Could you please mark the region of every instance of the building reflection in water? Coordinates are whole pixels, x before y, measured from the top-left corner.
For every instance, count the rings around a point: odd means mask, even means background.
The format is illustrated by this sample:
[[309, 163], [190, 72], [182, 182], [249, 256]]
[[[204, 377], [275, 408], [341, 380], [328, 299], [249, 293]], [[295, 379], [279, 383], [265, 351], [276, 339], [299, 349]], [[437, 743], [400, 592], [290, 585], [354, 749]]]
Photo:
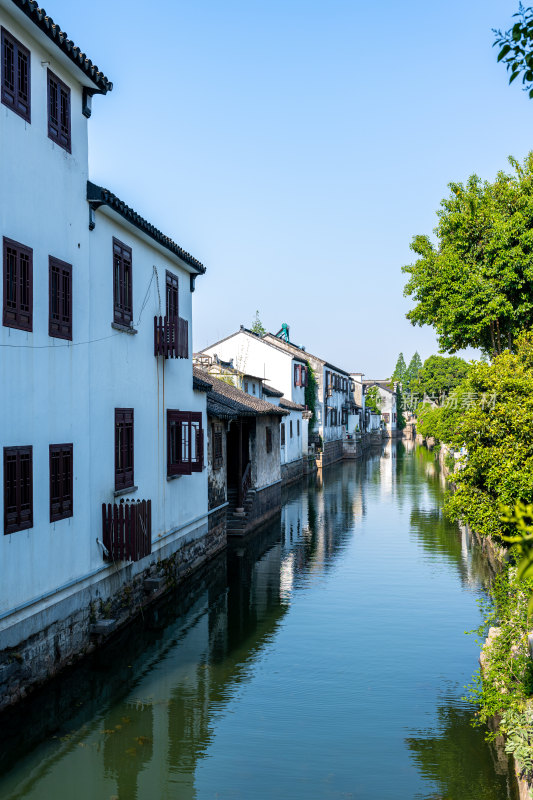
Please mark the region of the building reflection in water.
[[[263, 654], [279, 633], [299, 591], [323, 580], [358, 533], [371, 496], [384, 499], [394, 496], [396, 505], [410, 507], [410, 535], [432, 556], [445, 558], [467, 583], [479, 581], [484, 561], [436, 511], [441, 490], [431, 454], [417, 452], [407, 460], [405, 456], [414, 445], [388, 442], [364, 459], [331, 467], [322, 481], [310, 479], [308, 490], [299, 485], [287, 488], [280, 518], [244, 541], [234, 540], [226, 552], [125, 634], [119, 642], [96, 655], [92, 662], [65, 676], [40, 696], [40, 716], [34, 704], [29, 704], [25, 726], [4, 727], [0, 759], [5, 770], [25, 748], [33, 748], [0, 783], [1, 800], [56, 798], [138, 800], [169, 797], [190, 800], [197, 797], [196, 778], [216, 737], [217, 724], [249, 682]], [[433, 740], [421, 734], [407, 741], [419, 768], [425, 770], [425, 753], [431, 763]], [[443, 737], [454, 738], [455, 719], [443, 708]]]

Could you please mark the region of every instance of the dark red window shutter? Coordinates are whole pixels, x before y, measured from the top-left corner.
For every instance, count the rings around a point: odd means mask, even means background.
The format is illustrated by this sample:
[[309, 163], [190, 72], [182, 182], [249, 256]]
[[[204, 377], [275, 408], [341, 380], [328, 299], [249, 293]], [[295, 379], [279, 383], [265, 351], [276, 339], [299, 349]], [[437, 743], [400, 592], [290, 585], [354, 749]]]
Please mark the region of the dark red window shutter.
[[53, 73], [48, 68], [48, 134], [49, 138], [70, 153], [71, 151], [71, 119], [70, 96], [70, 88]]
[[72, 265], [49, 256], [49, 335], [56, 338], [72, 340]]
[[3, 28], [1, 32], [1, 102], [10, 108], [27, 122], [31, 122], [31, 56], [29, 50]]
[[271, 454], [272, 450], [272, 429], [269, 425], [265, 429], [265, 434], [266, 440], [265, 438], [266, 452]]
[[182, 412], [177, 410], [167, 409], [167, 476], [192, 474], [191, 452], [191, 421], [189, 412]]
[[60, 444], [58, 445], [50, 445], [49, 451], [50, 471], [50, 522], [73, 516], [73, 444]]
[[113, 274], [114, 322], [128, 326], [133, 320], [132, 293], [132, 250], [127, 246], [115, 238], [113, 240]]
[[203, 467], [203, 451], [204, 443], [202, 423], [202, 416], [201, 412], [190, 412], [191, 438], [191, 472], [201, 472]]
[[117, 491], [127, 488], [134, 486], [134, 409], [115, 409], [115, 490]]
[[168, 319], [176, 319], [179, 315], [179, 286], [178, 277], [167, 270], [166, 275], [166, 314]]
[[33, 283], [33, 253], [32, 249], [4, 237], [3, 242], [3, 326], [10, 327], [28, 331], [32, 331]]
[[32, 446], [4, 448], [4, 534], [8, 534], [33, 527]]

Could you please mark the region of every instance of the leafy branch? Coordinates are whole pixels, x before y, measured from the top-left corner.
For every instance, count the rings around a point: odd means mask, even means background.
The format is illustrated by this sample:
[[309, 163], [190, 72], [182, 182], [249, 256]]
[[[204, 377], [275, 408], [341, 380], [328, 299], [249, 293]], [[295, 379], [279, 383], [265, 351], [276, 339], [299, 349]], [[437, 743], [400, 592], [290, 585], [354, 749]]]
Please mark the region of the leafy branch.
[[497, 62], [503, 62], [510, 75], [508, 83], [512, 83], [521, 73], [524, 91], [528, 91], [529, 98], [533, 98], [533, 8], [524, 6], [520, 3], [518, 12], [512, 16], [519, 19], [508, 31], [504, 31], [493, 29], [496, 38], [493, 46], [500, 46]]

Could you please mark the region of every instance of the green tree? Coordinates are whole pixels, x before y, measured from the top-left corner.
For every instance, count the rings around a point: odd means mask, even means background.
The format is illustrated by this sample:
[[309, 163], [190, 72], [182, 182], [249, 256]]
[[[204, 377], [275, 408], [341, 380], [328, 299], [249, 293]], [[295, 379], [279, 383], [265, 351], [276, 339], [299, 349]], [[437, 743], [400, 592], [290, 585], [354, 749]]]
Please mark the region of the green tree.
[[399, 381], [403, 384], [405, 381], [406, 373], [407, 369], [403, 353], [400, 353], [398, 357], [394, 371], [391, 377], [391, 384], [395, 381]]
[[410, 276], [403, 293], [414, 298], [415, 307], [406, 315], [413, 325], [432, 325], [436, 331], [441, 351], [452, 353], [471, 345], [495, 356], [507, 348], [512, 350], [519, 331], [533, 327], [533, 153], [529, 153], [522, 165], [510, 157], [514, 172], [511, 176], [500, 171], [493, 183], [483, 182], [473, 174], [465, 184], [450, 183], [451, 195], [442, 201], [435, 232], [438, 240], [435, 246], [426, 235], [415, 236], [410, 247], [420, 258], [413, 264], [402, 268]]
[[381, 397], [377, 386], [372, 386], [366, 390], [365, 395], [365, 407], [369, 409], [374, 413], [380, 413]]
[[512, 16], [518, 18], [514, 25], [506, 31], [494, 30], [495, 38], [494, 46], [499, 46], [498, 62], [503, 62], [510, 74], [509, 83], [512, 83], [521, 73], [524, 90], [528, 92], [529, 98], [533, 98], [533, 8], [524, 6], [520, 3], [518, 12]]
[[406, 392], [413, 392], [417, 380], [422, 366], [422, 361], [418, 352], [416, 351], [411, 360], [407, 368], [406, 373], [405, 385], [404, 387]]
[[250, 330], [254, 333], [261, 336], [265, 336], [267, 332], [262, 323], [259, 316], [259, 310], [256, 310], [255, 318], [251, 326]]
[[399, 430], [404, 430], [406, 423], [405, 418], [403, 413], [404, 407], [404, 399], [400, 383], [398, 383], [396, 387], [396, 425]]
[[468, 373], [469, 366], [467, 362], [456, 356], [447, 357], [435, 355], [426, 359], [413, 386], [417, 394], [425, 395], [438, 401], [442, 396], [446, 396], [461, 383]]
[[447, 513], [466, 522], [481, 535], [488, 535], [498, 538], [516, 533], [512, 523], [502, 520], [501, 506], [514, 507], [518, 502], [528, 504], [533, 503], [533, 352], [533, 332], [527, 332], [517, 339], [517, 354], [506, 352], [495, 358], [491, 364], [477, 362], [470, 366], [467, 377], [441, 410], [434, 426], [440, 440], [457, 448], [466, 447], [467, 457], [462, 460], [461, 467], [454, 475], [455, 492], [446, 498]]
[[307, 383], [305, 387], [305, 403], [308, 409], [312, 412], [312, 416], [309, 425], [310, 430], [313, 430], [316, 422], [316, 407], [318, 394], [318, 390], [315, 372], [313, 368], [309, 362], [307, 362]]

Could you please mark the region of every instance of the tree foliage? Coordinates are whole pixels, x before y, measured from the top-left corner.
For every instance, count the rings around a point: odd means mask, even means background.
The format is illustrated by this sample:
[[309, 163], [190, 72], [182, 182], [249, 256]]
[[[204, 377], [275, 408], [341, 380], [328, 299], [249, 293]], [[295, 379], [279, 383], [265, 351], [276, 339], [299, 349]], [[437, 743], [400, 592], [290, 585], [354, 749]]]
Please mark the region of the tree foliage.
[[446, 396], [461, 383], [468, 373], [469, 366], [467, 362], [456, 356], [447, 357], [435, 355], [429, 357], [424, 363], [417, 378], [413, 383], [412, 390], [418, 394], [438, 400]]
[[398, 357], [394, 371], [391, 377], [391, 382], [399, 381], [403, 384], [405, 381], [407, 370], [406, 364], [403, 353], [400, 353]]
[[403, 293], [414, 298], [415, 307], [406, 315], [413, 325], [432, 325], [436, 331], [441, 351], [453, 353], [470, 345], [497, 356], [507, 348], [513, 350], [518, 332], [533, 327], [533, 153], [529, 153], [522, 165], [512, 158], [513, 174], [499, 172], [494, 182], [483, 182], [474, 174], [464, 183], [450, 183], [450, 196], [442, 201], [435, 232], [438, 240], [435, 246], [425, 234], [414, 237], [411, 248], [420, 258], [413, 264], [402, 267], [409, 277]]
[[506, 352], [495, 358], [491, 364], [477, 362], [471, 365], [467, 376], [443, 407], [423, 416], [418, 430], [458, 449], [465, 446], [467, 454], [454, 474], [455, 491], [446, 498], [446, 510], [453, 517], [464, 520], [481, 535], [488, 535], [497, 539], [515, 534], [516, 530], [512, 523], [502, 519], [501, 504], [511, 508], [519, 502], [528, 504], [533, 502], [533, 332], [527, 332], [518, 338], [516, 354]]
[[417, 380], [421, 369], [422, 369], [422, 361], [418, 352], [416, 351], [409, 364], [406, 371], [405, 385], [404, 387], [406, 392], [413, 392]]
[[521, 73], [524, 90], [528, 92], [529, 98], [533, 98], [533, 8], [524, 6], [520, 3], [518, 12], [512, 16], [518, 20], [508, 31], [494, 30], [495, 38], [494, 46], [499, 46], [498, 62], [503, 62], [510, 74], [508, 83], [512, 83]]
[[405, 428], [406, 423], [405, 418], [403, 413], [404, 405], [404, 399], [402, 390], [400, 382], [396, 387], [396, 423], [397, 429], [402, 430]]
[[316, 409], [318, 393], [318, 390], [315, 372], [311, 364], [307, 360], [307, 382], [305, 388], [305, 403], [308, 409], [313, 413], [308, 427], [312, 430], [316, 422]]
[[377, 414], [380, 413], [381, 397], [377, 386], [372, 386], [366, 390], [365, 395], [365, 407], [373, 412]]
[[261, 336], [265, 336], [267, 332], [262, 323], [259, 316], [259, 310], [256, 310], [255, 318], [251, 326], [250, 330], [254, 333]]

